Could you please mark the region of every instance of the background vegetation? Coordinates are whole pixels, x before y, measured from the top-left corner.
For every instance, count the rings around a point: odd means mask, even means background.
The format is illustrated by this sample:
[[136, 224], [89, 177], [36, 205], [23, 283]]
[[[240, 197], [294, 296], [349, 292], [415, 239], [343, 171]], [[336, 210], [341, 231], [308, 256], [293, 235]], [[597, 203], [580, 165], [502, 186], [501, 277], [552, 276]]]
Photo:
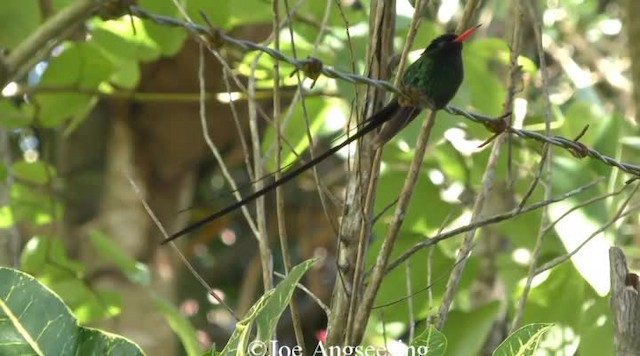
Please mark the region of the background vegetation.
[[[489, 354], [511, 333], [527, 323], [553, 323], [541, 340], [539, 354], [612, 355], [613, 349], [612, 321], [608, 303], [609, 283], [608, 246], [622, 246], [633, 267], [638, 258], [638, 221], [635, 174], [640, 141], [635, 120], [634, 84], [640, 82], [640, 43], [627, 39], [640, 37], [640, 5], [635, 1], [580, 0], [460, 1], [369, 1], [163, 0], [117, 1], [25, 0], [0, 3], [0, 29], [2, 96], [0, 100], [0, 263], [28, 273], [57, 294], [80, 322], [130, 338], [150, 355], [198, 354], [216, 344], [219, 351], [252, 315], [259, 335], [276, 335], [280, 345], [348, 344], [384, 345], [392, 351], [415, 340], [429, 324], [437, 327], [446, 339], [447, 355]], [[234, 201], [233, 193], [245, 195], [300, 161], [329, 147], [390, 97], [391, 91], [328, 76], [332, 70], [391, 81], [407, 43], [411, 60], [438, 34], [460, 30], [480, 22], [483, 26], [464, 46], [465, 80], [451, 105], [491, 119], [512, 111], [513, 127], [530, 135], [506, 134], [479, 148], [494, 133], [486, 126], [454, 112], [439, 112], [413, 194], [388, 262], [381, 263], [397, 200], [405, 181], [423, 119], [417, 120], [385, 147], [379, 176], [369, 172], [373, 155], [366, 147], [339, 154], [263, 201], [213, 223], [170, 246], [158, 245], [166, 235]], [[300, 275], [287, 279], [275, 306], [266, 292], [297, 264]], [[371, 210], [364, 203], [368, 176], [378, 177], [375, 204]], [[281, 315], [264, 316], [260, 310], [281, 311], [291, 298], [291, 306]], [[307, 289], [291, 295], [297, 277]], [[378, 287], [375, 280], [376, 268], [385, 272]], [[588, 125], [580, 140], [585, 148], [571, 142]], [[29, 284], [37, 296], [41, 287]]]

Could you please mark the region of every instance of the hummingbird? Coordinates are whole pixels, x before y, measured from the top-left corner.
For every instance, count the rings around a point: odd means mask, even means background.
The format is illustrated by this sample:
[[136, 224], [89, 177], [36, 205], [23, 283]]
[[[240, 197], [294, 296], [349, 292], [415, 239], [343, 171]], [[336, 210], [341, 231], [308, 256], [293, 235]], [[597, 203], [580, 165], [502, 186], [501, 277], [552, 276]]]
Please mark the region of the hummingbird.
[[163, 240], [161, 244], [165, 244], [197, 229], [210, 222], [215, 220], [252, 202], [276, 188], [290, 181], [299, 175], [363, 136], [381, 127], [371, 142], [372, 148], [378, 149], [416, 118], [424, 108], [434, 111], [444, 108], [454, 96], [462, 83], [464, 75], [462, 59], [462, 43], [481, 25], [477, 25], [459, 34], [444, 34], [434, 39], [426, 48], [417, 60], [408, 66], [400, 81], [400, 90], [405, 95], [394, 97], [387, 105], [367, 119], [357, 132], [340, 143], [291, 171], [272, 183], [210, 215], [187, 226]]

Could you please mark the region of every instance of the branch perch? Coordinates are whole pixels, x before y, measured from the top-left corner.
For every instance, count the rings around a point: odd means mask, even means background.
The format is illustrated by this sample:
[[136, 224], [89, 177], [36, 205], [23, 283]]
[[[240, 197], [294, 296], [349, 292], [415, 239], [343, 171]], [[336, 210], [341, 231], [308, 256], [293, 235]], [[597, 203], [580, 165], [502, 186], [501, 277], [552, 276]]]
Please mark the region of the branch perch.
[[612, 293], [610, 304], [612, 310], [616, 353], [619, 356], [629, 356], [640, 355], [640, 293], [638, 285], [638, 276], [628, 271], [626, 259], [621, 249], [617, 247], [611, 247], [609, 250], [610, 264], [611, 292]]

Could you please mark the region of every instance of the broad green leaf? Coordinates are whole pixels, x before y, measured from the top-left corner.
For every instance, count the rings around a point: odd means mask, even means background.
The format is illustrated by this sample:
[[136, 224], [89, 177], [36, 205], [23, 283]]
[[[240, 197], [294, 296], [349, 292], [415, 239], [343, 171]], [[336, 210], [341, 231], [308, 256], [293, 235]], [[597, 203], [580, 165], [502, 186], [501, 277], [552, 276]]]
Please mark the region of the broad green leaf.
[[202, 12], [214, 26], [225, 28], [230, 21], [231, 11], [231, 7], [236, 3], [243, 3], [247, 1], [206, 0], [191, 0], [185, 3], [187, 12], [193, 22], [203, 25], [207, 25], [201, 14]]
[[[574, 329], [578, 327], [584, 311], [581, 301], [585, 299], [585, 293], [594, 291], [589, 288], [588, 284], [580, 275], [572, 263], [564, 263], [552, 269], [546, 278], [539, 280], [537, 285], [531, 290], [528, 301], [523, 320], [524, 323], [545, 323], [551, 320], [555, 323], [570, 327]], [[520, 293], [517, 294], [518, 298]], [[522, 288], [521, 284], [520, 292]]]
[[[61, 54], [51, 60], [42, 76], [40, 85], [51, 87], [88, 90], [96, 90], [100, 83], [108, 79], [113, 66], [107, 61], [96, 47], [88, 43], [68, 43]], [[39, 115], [41, 124], [47, 127], [54, 127], [85, 109], [92, 103], [92, 95], [77, 93], [39, 93], [34, 96], [40, 108]]]
[[32, 189], [32, 187], [17, 182], [11, 186], [11, 203], [14, 216], [16, 222], [26, 220], [38, 225], [50, 223], [53, 215], [62, 214], [62, 207], [59, 201], [50, 195], [42, 194], [42, 192]]
[[564, 118], [563, 124], [558, 133], [566, 137], [573, 138], [584, 129], [585, 125], [590, 125], [589, 129], [581, 139], [580, 141], [590, 146], [593, 144], [594, 138], [597, 138], [598, 134], [604, 134], [607, 130], [607, 126], [610, 126], [613, 118], [603, 112], [598, 104], [589, 102], [585, 100], [574, 100], [569, 103], [567, 107], [558, 108], [562, 111]]
[[164, 316], [172, 330], [176, 333], [182, 344], [188, 356], [193, 356], [200, 355], [201, 353], [199, 342], [196, 336], [198, 334], [188, 319], [170, 303], [163, 298], [155, 294], [152, 295], [156, 307]]
[[127, 15], [119, 19], [106, 21], [96, 20], [92, 33], [91, 41], [102, 48], [106, 51], [105, 56], [111, 60], [110, 56], [117, 57], [121, 60], [138, 61], [149, 61], [156, 60], [160, 55], [159, 45], [146, 32], [141, 20], [136, 18], [132, 20]]
[[235, 1], [217, 0], [223, 4], [228, 3], [230, 4], [229, 13], [229, 17], [225, 23], [225, 27], [228, 28], [242, 24], [257, 23], [267, 21], [271, 21], [272, 17], [271, 6], [270, 2], [266, 2], [261, 0], [251, 0]]
[[272, 297], [265, 301], [264, 308], [257, 313], [255, 320], [257, 327], [257, 340], [264, 342], [269, 342], [273, 331], [281, 315], [287, 306], [296, 287], [296, 285], [304, 274], [309, 270], [318, 259], [313, 258], [305, 261], [292, 268], [285, 278], [275, 287]]
[[30, 105], [20, 105], [14, 104], [10, 99], [0, 99], [0, 126], [2, 126], [6, 129], [26, 127], [26, 126], [30, 125], [33, 120], [34, 114], [33, 116], [34, 108]]
[[272, 297], [275, 292], [275, 288], [265, 292], [257, 302], [252, 307], [244, 318], [236, 323], [236, 328], [228, 340], [223, 350], [218, 354], [225, 355], [235, 355], [242, 356], [246, 354], [247, 347], [249, 343], [249, 339], [252, 325], [258, 313], [263, 310], [268, 300]]
[[[162, 55], [170, 57], [176, 55], [182, 47], [188, 35], [187, 31], [179, 28], [174, 28], [157, 24], [150, 20], [143, 20], [142, 22], [146, 33], [158, 46]], [[180, 18], [178, 10], [172, 1], [140, 0], [138, 2], [139, 6], [152, 13], [176, 18]]]
[[117, 316], [122, 312], [123, 301], [120, 292], [114, 289], [98, 289], [92, 288], [79, 279], [69, 279], [64, 282], [52, 284], [52, 289], [57, 292], [73, 311], [80, 323], [88, 323], [103, 320]]
[[[244, 318], [237, 323], [234, 331], [227, 343], [225, 348], [219, 353], [225, 355], [245, 355], [248, 347], [250, 352], [247, 354], [261, 354], [259, 349], [269, 345], [273, 330], [282, 313], [288, 304], [298, 282], [303, 275], [316, 261], [316, 259], [309, 259], [292, 268], [288, 275], [274, 288], [265, 292], [261, 298], [255, 303]], [[256, 339], [250, 343], [251, 330], [254, 323], [256, 324], [258, 329]]]
[[493, 353], [494, 356], [533, 356], [542, 337], [554, 324], [528, 324], [518, 329], [499, 345]]
[[613, 323], [609, 300], [610, 296], [602, 297], [596, 296], [595, 292], [586, 294], [583, 300], [583, 311], [579, 327], [576, 331], [580, 336], [579, 347], [577, 351], [581, 356], [597, 356], [610, 354], [614, 348]]
[[38, 273], [48, 275], [43, 279], [45, 284], [52, 281], [69, 278], [69, 276], [76, 277], [84, 272], [84, 265], [76, 261], [70, 260], [67, 255], [61, 240], [52, 236], [35, 236], [29, 240], [22, 251], [21, 258], [21, 269], [28, 273], [34, 274]]
[[447, 336], [448, 342], [448, 350], [447, 355], [476, 355], [480, 354], [485, 340], [488, 334], [492, 329], [496, 317], [500, 309], [500, 302], [491, 302], [470, 312], [454, 311], [449, 313], [448, 319], [442, 332]]
[[[455, 218], [455, 213], [458, 209], [450, 204], [441, 200], [439, 188], [432, 183], [428, 175], [424, 166], [419, 175], [417, 183], [403, 221], [402, 231], [420, 234], [427, 234], [439, 228], [447, 217]], [[377, 213], [382, 211], [390, 204], [397, 200], [399, 194], [402, 189], [407, 173], [401, 169], [391, 169], [381, 174], [376, 197], [376, 204], [375, 208]], [[379, 224], [376, 224], [376, 231], [382, 234], [386, 231], [386, 225], [392, 217], [395, 209], [388, 209], [385, 214], [381, 217]]]
[[[149, 35], [146, 28], [140, 19], [134, 18], [132, 21], [127, 15], [117, 20], [104, 21], [104, 22], [97, 21], [92, 32], [90, 43], [96, 46], [104, 56], [107, 59], [111, 62], [114, 69], [109, 79], [114, 84], [120, 87], [132, 89], [138, 84], [140, 77], [139, 61], [149, 61], [157, 59], [160, 55], [160, 47]], [[132, 27], [135, 26], [135, 34]]]
[[52, 181], [56, 176], [54, 167], [53, 167], [42, 161], [28, 162], [21, 160], [12, 164], [11, 171], [15, 177], [35, 184], [42, 185]]
[[448, 141], [447, 143], [439, 145], [432, 151], [433, 158], [437, 161], [438, 169], [441, 170], [444, 175], [447, 182], [465, 182], [469, 177], [468, 173], [470, 164], [466, 162], [467, 158], [462, 155]]
[[416, 353], [423, 355], [436, 356], [440, 356], [444, 355], [447, 347], [447, 340], [444, 334], [441, 333], [436, 327], [432, 325], [428, 325], [425, 331], [424, 331], [414, 339], [411, 346], [413, 346]]
[[92, 355], [118, 354], [125, 355], [143, 355], [142, 350], [132, 342], [122, 337], [94, 329], [79, 326], [76, 319], [68, 308], [58, 296], [31, 276], [25, 273], [5, 267], [0, 267], [0, 317], [3, 321], [0, 325], [0, 333], [4, 341], [0, 344], [0, 354], [9, 355]]
[[[411, 278], [413, 311], [417, 318], [424, 318], [435, 310], [432, 309], [440, 304], [441, 298], [444, 292], [448, 277], [455, 262], [453, 258], [445, 254], [439, 246], [434, 246], [430, 257], [430, 249], [423, 249], [415, 254], [410, 258], [411, 268]], [[406, 267], [402, 265], [387, 274], [384, 279], [377, 295], [374, 307], [384, 313], [385, 322], [405, 322], [409, 312]], [[478, 260], [472, 256], [468, 261], [458, 289], [462, 293], [466, 293], [478, 271]], [[402, 234], [395, 243], [392, 259], [408, 249], [423, 238], [419, 235]], [[367, 266], [371, 266], [376, 257], [383, 239], [379, 237], [372, 242], [367, 255]], [[431, 269], [431, 281], [426, 270], [426, 262], [430, 260]], [[431, 292], [433, 296], [433, 303], [430, 304], [428, 296]]]
[[150, 273], [146, 265], [135, 260], [128, 255], [116, 244], [106, 235], [102, 232], [97, 230], [92, 230], [89, 234], [89, 238], [95, 250], [99, 253], [106, 259], [112, 262], [132, 281], [143, 286], [149, 286], [151, 279]]
[[37, 236], [29, 240], [22, 252], [21, 259], [21, 269], [38, 277], [39, 281], [55, 291], [73, 311], [80, 322], [99, 320], [119, 314], [121, 310], [121, 300], [120, 295], [112, 291], [102, 289], [98, 290], [87, 285], [84, 281], [84, 264], [69, 258], [60, 239], [52, 236]]
[[10, 50], [14, 48], [25, 40], [28, 35], [35, 31], [41, 20], [41, 11], [39, 7], [40, 2], [36, 0], [24, 0], [20, 1], [4, 1], [0, 2], [0, 46]]
[[518, 65], [520, 65], [523, 71], [529, 73], [534, 73], [537, 71], [537, 67], [534, 61], [526, 56], [520, 55], [517, 60]]

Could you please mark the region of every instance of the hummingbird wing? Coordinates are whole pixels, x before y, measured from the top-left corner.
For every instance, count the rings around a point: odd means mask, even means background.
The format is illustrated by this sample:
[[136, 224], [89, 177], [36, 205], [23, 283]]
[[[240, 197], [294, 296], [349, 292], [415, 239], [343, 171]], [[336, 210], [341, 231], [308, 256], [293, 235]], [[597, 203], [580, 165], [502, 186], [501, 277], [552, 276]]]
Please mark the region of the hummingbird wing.
[[396, 98], [391, 102], [382, 110], [387, 110], [386, 114], [389, 115], [385, 121], [387, 122], [373, 139], [371, 142], [373, 148], [378, 149], [379, 148], [393, 137], [419, 115], [418, 114], [423, 110], [416, 106], [401, 106]]

